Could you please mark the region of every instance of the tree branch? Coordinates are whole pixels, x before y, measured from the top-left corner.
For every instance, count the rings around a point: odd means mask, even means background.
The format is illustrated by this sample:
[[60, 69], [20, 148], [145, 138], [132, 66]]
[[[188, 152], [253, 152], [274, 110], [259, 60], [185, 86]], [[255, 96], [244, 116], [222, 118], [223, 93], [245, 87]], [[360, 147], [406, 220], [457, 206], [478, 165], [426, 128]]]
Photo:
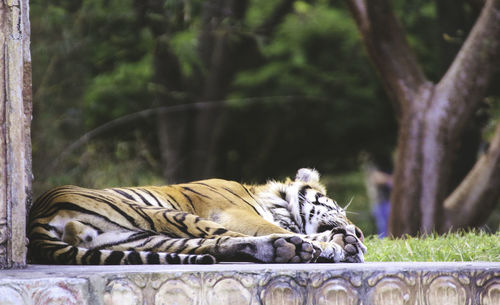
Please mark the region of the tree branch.
[[147, 109], [134, 113], [133, 113], [114, 119], [87, 132], [74, 142], [65, 148], [52, 163], [51, 166], [52, 169], [56, 168], [61, 162], [63, 160], [74, 151], [87, 143], [94, 138], [116, 128], [125, 126], [141, 119], [147, 119], [154, 115], [161, 115], [180, 112], [193, 109], [204, 109], [202, 110], [223, 106], [226, 101], [221, 101], [217, 102], [202, 102], [187, 104], [183, 104], [171, 106], [165, 106]]
[[421, 90], [423, 84], [428, 83], [414, 55], [406, 41], [403, 29], [392, 12], [392, 8], [387, 0], [346, 0], [349, 8], [356, 22], [363, 39], [369, 55], [380, 75], [387, 93], [394, 103], [398, 116], [401, 117], [401, 111], [405, 111], [406, 107], [411, 106], [412, 101], [418, 100], [415, 97], [420, 95], [419, 90]]
[[[455, 136], [459, 135], [475, 111], [479, 107], [488, 85], [499, 63], [500, 41], [500, 0], [487, 0], [480, 15], [468, 37], [448, 71], [436, 87], [435, 96], [438, 106], [447, 113], [447, 132], [449, 141], [456, 141]], [[500, 123], [499, 123], [488, 152], [477, 161], [473, 168], [461, 183], [444, 202], [445, 222], [445, 230], [482, 225], [500, 197], [500, 153]]]
[[490, 215], [490, 213], [498, 202], [500, 194], [500, 120], [497, 125], [496, 130], [488, 151], [481, 157], [470, 172], [462, 182], [449, 197], [445, 200], [444, 204], [446, 220], [445, 230], [477, 226], [482, 225]]
[[227, 88], [231, 81], [233, 76], [238, 69], [237, 55], [240, 48], [246, 40], [242, 37], [239, 25], [242, 21], [248, 7], [248, 1], [239, 0], [225, 1], [208, 1], [204, 5], [202, 21], [203, 26], [199, 38], [199, 53], [203, 63], [207, 72], [205, 76], [203, 91], [200, 99], [209, 101], [214, 100], [223, 99], [227, 93]]
[[450, 105], [454, 110], [449, 112], [449, 132], [454, 134], [456, 130], [461, 130], [465, 124], [469, 121], [470, 116], [477, 110], [499, 61], [500, 47], [500, 7], [500, 0], [487, 0], [479, 17], [474, 26], [449, 69], [436, 87], [436, 97], [445, 103]]
[[286, 16], [292, 11], [293, 5], [295, 1], [293, 0], [283, 0], [275, 6], [274, 10], [270, 15], [256, 30], [256, 34], [269, 37], [273, 35], [276, 29], [283, 21]]
[[[134, 0], [134, 6], [137, 20], [139, 25], [149, 28], [153, 34], [155, 41], [155, 45], [153, 51], [153, 77], [152, 81], [155, 85], [156, 91], [154, 92], [156, 103], [160, 105], [171, 104], [176, 104], [180, 102], [178, 97], [175, 96], [175, 92], [183, 92], [184, 82], [185, 80], [181, 72], [181, 66], [179, 58], [173, 51], [170, 45], [170, 35], [177, 28], [182, 26], [182, 18], [169, 18], [163, 1], [159, 0]], [[157, 17], [162, 15], [162, 18]]]
[[148, 119], [156, 115], [174, 114], [191, 110], [205, 111], [210, 109], [227, 107], [233, 103], [243, 103], [248, 106], [261, 103], [287, 102], [302, 102], [306, 101], [329, 102], [330, 98], [322, 97], [296, 95], [285, 95], [283, 96], [249, 97], [249, 98], [212, 101], [188, 103], [176, 105], [158, 107], [146, 109], [116, 118], [97, 127], [85, 133], [65, 148], [51, 164], [51, 169], [57, 168], [62, 161], [68, 157], [71, 153], [85, 145], [92, 140], [104, 134], [123, 127], [138, 121]]

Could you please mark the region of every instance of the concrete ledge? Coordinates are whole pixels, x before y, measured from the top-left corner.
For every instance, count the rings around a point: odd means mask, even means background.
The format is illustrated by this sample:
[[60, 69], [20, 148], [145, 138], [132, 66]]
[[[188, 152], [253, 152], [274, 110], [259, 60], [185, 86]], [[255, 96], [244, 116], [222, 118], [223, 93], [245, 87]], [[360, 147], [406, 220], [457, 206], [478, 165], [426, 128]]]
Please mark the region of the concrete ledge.
[[188, 266], [53, 266], [32, 265], [22, 270], [0, 270], [0, 304], [66, 304], [90, 304], [121, 305], [158, 304], [237, 305], [241, 304], [294, 305], [312, 304], [319, 305], [404, 304], [435, 305], [455, 304], [464, 305], [500, 305], [500, 263], [367, 263], [363, 264], [278, 264], [271, 265], [251, 264], [221, 264], [205, 266], [194, 265]]

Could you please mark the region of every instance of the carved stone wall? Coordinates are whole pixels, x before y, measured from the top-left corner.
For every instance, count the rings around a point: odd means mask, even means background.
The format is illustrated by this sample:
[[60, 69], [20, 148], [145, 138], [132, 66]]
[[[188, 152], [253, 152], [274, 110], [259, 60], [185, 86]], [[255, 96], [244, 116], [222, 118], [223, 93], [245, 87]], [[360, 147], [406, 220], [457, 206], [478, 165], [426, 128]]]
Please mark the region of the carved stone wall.
[[31, 60], [29, 48], [30, 31], [28, 15], [28, 0], [0, 0], [0, 268], [23, 267], [26, 263], [26, 240], [25, 235], [26, 207], [30, 200], [31, 182], [31, 153], [30, 126], [32, 109], [31, 96]]
[[93, 267], [31, 266], [24, 270], [11, 271], [0, 271], [0, 304], [93, 304], [114, 305], [172, 304], [221, 305], [379, 305], [500, 305], [500, 263], [371, 263], [367, 264], [307, 265], [289, 265], [225, 264], [209, 266], [143, 266], [127, 267], [121, 266]]

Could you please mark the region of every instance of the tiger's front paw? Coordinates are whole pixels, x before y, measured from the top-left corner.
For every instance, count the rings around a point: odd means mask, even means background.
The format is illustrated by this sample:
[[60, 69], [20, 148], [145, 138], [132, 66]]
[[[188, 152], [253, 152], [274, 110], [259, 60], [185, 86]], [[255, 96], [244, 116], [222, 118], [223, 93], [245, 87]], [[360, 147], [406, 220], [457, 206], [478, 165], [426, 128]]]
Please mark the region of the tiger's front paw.
[[337, 229], [336, 232], [332, 232], [333, 235], [330, 242], [324, 244], [322, 252], [317, 261], [318, 262], [332, 262], [337, 263], [341, 262], [354, 263], [360, 263], [364, 262], [364, 255], [367, 250], [366, 246], [362, 242], [356, 235], [354, 228], [350, 228], [353, 226], [346, 226], [345, 228]]
[[280, 237], [273, 241], [273, 245], [274, 249], [275, 257], [273, 261], [277, 263], [307, 263], [313, 261], [317, 259], [321, 252], [321, 248], [313, 243], [305, 240], [298, 236], [293, 236], [289, 237]]

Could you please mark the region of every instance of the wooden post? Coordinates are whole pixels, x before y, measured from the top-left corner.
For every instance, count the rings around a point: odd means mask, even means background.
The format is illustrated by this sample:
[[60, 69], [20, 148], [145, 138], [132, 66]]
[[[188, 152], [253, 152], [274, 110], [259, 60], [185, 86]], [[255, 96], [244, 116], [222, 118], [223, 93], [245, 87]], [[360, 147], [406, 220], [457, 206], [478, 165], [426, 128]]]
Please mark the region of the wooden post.
[[28, 12], [28, 0], [0, 0], [0, 269], [22, 267], [26, 265], [26, 212], [31, 200], [31, 182], [32, 178], [31, 165], [31, 152], [30, 125], [32, 113], [31, 71], [30, 42], [30, 28]]

